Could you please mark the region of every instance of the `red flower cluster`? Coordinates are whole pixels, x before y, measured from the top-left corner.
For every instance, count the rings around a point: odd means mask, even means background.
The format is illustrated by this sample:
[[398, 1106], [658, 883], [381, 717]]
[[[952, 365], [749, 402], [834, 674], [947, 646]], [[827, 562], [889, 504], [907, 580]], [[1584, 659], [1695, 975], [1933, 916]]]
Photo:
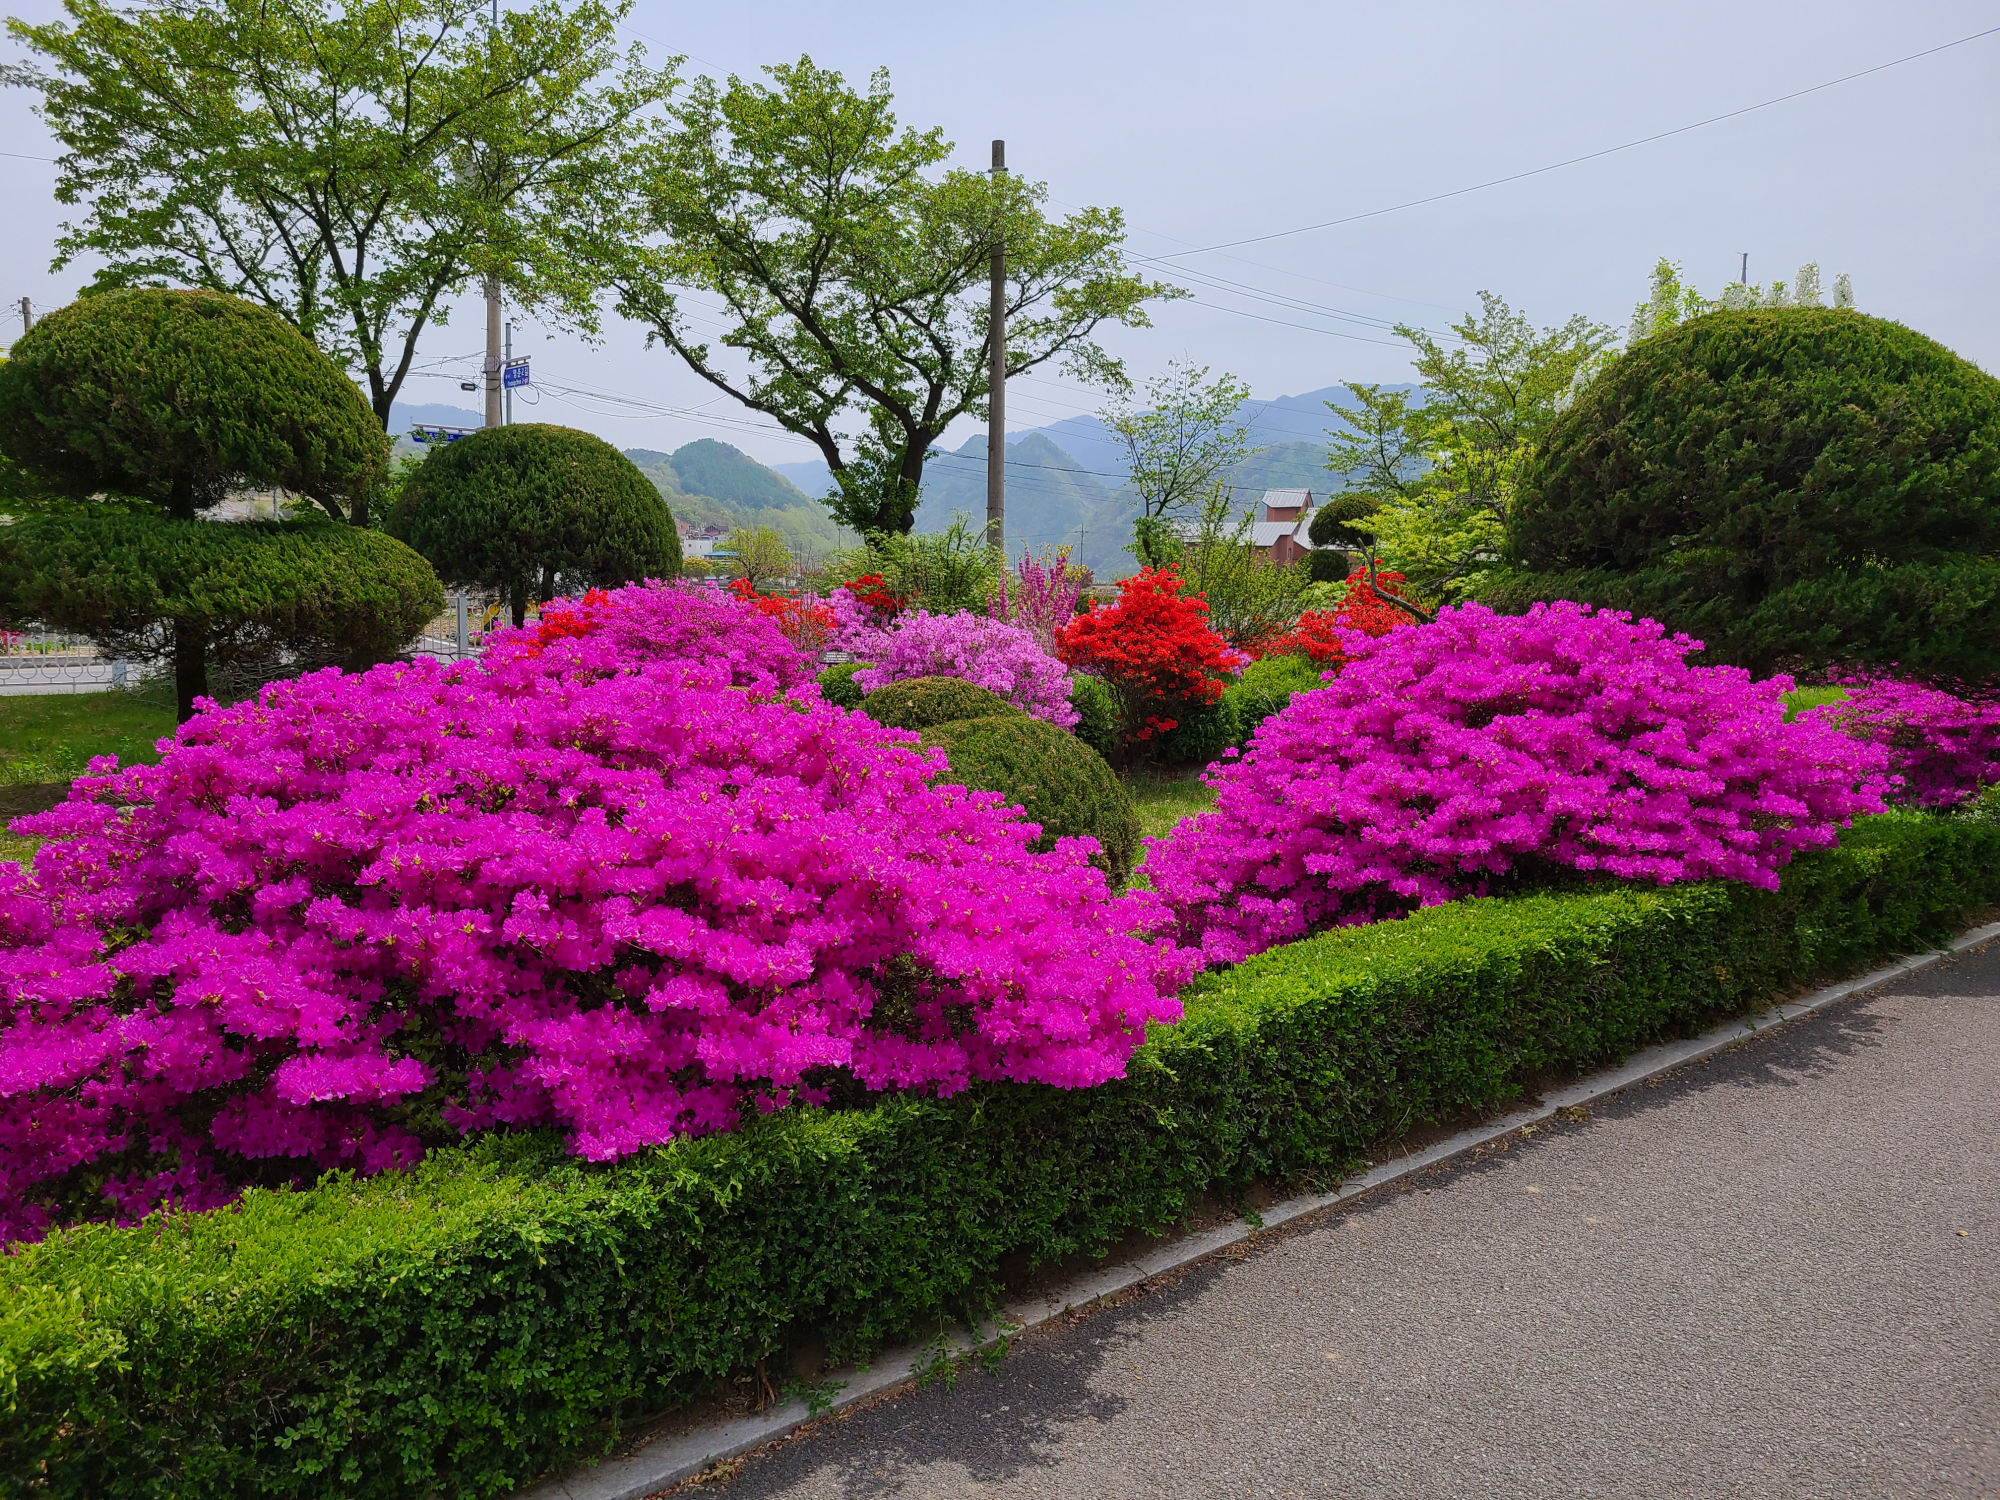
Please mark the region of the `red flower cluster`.
[[603, 620], [603, 612], [611, 606], [610, 595], [604, 589], [593, 588], [579, 598], [547, 601], [540, 608], [534, 644], [542, 648], [559, 639], [583, 638], [596, 630]]
[[837, 621], [832, 608], [816, 599], [781, 596], [760, 595], [749, 578], [738, 578], [728, 586], [732, 594], [773, 621], [793, 646], [804, 652], [816, 653], [823, 648]]
[[862, 575], [841, 585], [860, 603], [878, 612], [882, 617], [892, 617], [903, 609], [907, 601], [890, 590], [882, 574], [872, 573]]
[[1181, 596], [1183, 582], [1173, 568], [1149, 569], [1120, 583], [1120, 601], [1077, 616], [1054, 635], [1062, 661], [1108, 679], [1123, 701], [1128, 738], [1143, 741], [1176, 727], [1175, 711], [1216, 701], [1223, 691], [1225, 676], [1239, 670], [1248, 658], [1228, 646], [1207, 624], [1208, 606], [1199, 596]]
[[1267, 657], [1301, 653], [1323, 668], [1338, 669], [1350, 658], [1342, 643], [1342, 632], [1357, 632], [1370, 637], [1380, 637], [1418, 622], [1409, 612], [1387, 602], [1384, 596], [1403, 597], [1395, 585], [1404, 582], [1404, 574], [1379, 571], [1372, 586], [1365, 568], [1356, 568], [1347, 579], [1348, 593], [1338, 609], [1331, 611], [1310, 611], [1302, 614], [1291, 631], [1269, 643], [1261, 654]]

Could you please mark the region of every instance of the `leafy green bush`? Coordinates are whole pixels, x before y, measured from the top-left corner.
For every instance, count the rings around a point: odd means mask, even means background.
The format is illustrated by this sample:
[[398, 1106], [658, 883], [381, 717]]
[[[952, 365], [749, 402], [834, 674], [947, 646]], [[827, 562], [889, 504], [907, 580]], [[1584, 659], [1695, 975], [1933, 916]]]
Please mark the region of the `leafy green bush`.
[[0, 529], [0, 593], [19, 614], [89, 637], [114, 654], [144, 659], [167, 651], [183, 669], [187, 652], [195, 652], [197, 670], [178, 672], [183, 720], [194, 692], [206, 690], [207, 666], [268, 658], [273, 651], [355, 667], [395, 656], [444, 605], [443, 590], [424, 558], [382, 533], [321, 518], [295, 521], [222, 523], [141, 513], [32, 515]]
[[1172, 764], [1191, 764], [1212, 762], [1230, 748], [1243, 748], [1262, 721], [1285, 707], [1295, 693], [1321, 688], [1320, 669], [1301, 655], [1267, 657], [1251, 663], [1215, 704], [1197, 706], [1160, 740], [1160, 758]]
[[1024, 807], [1027, 820], [1040, 824], [1043, 832], [1031, 847], [1039, 851], [1051, 849], [1058, 837], [1089, 836], [1098, 839], [1102, 852], [1092, 859], [1118, 887], [1128, 880], [1138, 851], [1139, 821], [1132, 799], [1104, 759], [1074, 735], [1010, 708], [1003, 713], [922, 727], [925, 744], [945, 749], [954, 780], [973, 788], [999, 792]]
[[892, 532], [869, 533], [861, 546], [837, 553], [827, 560], [828, 575], [840, 583], [872, 574], [882, 576], [884, 588], [910, 608], [920, 608], [937, 615], [983, 610], [1005, 578], [1005, 563], [999, 552], [986, 544], [983, 530], [974, 532], [960, 516], [942, 533], [907, 534]]
[[862, 711], [884, 726], [922, 731], [943, 723], [1021, 712], [996, 693], [955, 677], [916, 677], [893, 682], [867, 695], [861, 704]]
[[1706, 641], [1708, 657], [1764, 672], [1789, 664], [1900, 664], [1901, 671], [1981, 679], [2000, 672], [2000, 382], [1909, 328], [1849, 311], [1798, 308], [1718, 312], [1690, 320], [1629, 350], [1587, 387], [1524, 465], [1508, 523], [1509, 574], [1486, 593], [1503, 608], [1558, 596], [1636, 611]]
[[1118, 751], [1120, 707], [1115, 692], [1103, 679], [1087, 673], [1073, 674], [1069, 702], [1081, 717], [1071, 732], [1107, 761]]
[[68, 1499], [493, 1495], [617, 1441], [619, 1420], [697, 1395], [815, 1335], [845, 1358], [942, 1316], [990, 1307], [1003, 1259], [1032, 1267], [1105, 1250], [1136, 1229], [1173, 1223], [1201, 1193], [1235, 1193], [1254, 1181], [1331, 1183], [1411, 1126], [1502, 1108], [1548, 1071], [1588, 1067], [1757, 1004], [1795, 984], [1937, 938], [2000, 894], [2000, 824], [1897, 813], [1857, 824], [1839, 849], [1800, 858], [1774, 894], [1726, 883], [1457, 902], [1395, 922], [1336, 930], [1198, 981], [1181, 1024], [1154, 1035], [1121, 1082], [1087, 1090], [983, 1084], [949, 1100], [894, 1096], [860, 1110], [789, 1110], [609, 1168], [588, 1167], [532, 1136], [439, 1153], [416, 1172], [250, 1196], [229, 1211], [62, 1232], [0, 1261], [0, 1490]]
[[1307, 534], [1316, 550], [1308, 560], [1312, 582], [1343, 582], [1353, 566], [1349, 553], [1364, 555], [1376, 547], [1372, 535], [1353, 524], [1365, 520], [1383, 507], [1383, 499], [1374, 493], [1338, 492], [1330, 495], [1314, 510]]
[[817, 678], [822, 694], [828, 701], [849, 709], [860, 708], [865, 696], [863, 689], [854, 681], [854, 674], [868, 664], [857, 662], [846, 662], [828, 666], [818, 674]]
[[595, 435], [551, 424], [519, 424], [487, 429], [435, 450], [407, 480], [389, 519], [389, 530], [427, 558], [450, 584], [497, 589], [508, 601], [515, 625], [521, 625], [528, 603], [567, 591], [678, 577], [683, 559], [674, 520], [659, 492], [632, 461]]

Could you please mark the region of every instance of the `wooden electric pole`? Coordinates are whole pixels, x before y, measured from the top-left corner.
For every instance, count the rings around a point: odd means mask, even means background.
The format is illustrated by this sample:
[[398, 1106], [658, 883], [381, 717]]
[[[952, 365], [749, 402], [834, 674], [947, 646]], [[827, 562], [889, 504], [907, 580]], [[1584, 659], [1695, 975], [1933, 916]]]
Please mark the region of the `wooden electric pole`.
[[31, 330], [33, 323], [31, 298], [25, 296], [20, 299], [19, 307], [24, 333]]
[[[987, 490], [987, 543], [1004, 554], [1005, 481], [1004, 477], [1006, 344], [1005, 258], [1004, 239], [997, 233], [997, 228], [991, 256], [989, 331], [989, 440]], [[992, 141], [992, 175], [996, 186], [1006, 174], [1004, 140]]]
[[484, 426], [499, 427], [503, 422], [502, 401], [502, 304], [500, 284], [496, 277], [488, 276], [485, 280], [486, 312], [486, 353], [484, 363]]

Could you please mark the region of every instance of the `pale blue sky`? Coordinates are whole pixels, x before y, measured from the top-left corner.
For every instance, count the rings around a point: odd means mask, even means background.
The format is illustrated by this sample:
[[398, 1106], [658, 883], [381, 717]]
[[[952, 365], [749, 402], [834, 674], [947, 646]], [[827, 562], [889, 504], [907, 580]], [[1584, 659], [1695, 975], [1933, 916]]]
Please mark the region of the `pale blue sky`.
[[[687, 52], [690, 70], [729, 73], [805, 53], [858, 79], [887, 66], [905, 122], [944, 127], [968, 166], [984, 166], [991, 137], [1006, 137], [1011, 167], [1047, 182], [1055, 201], [1122, 205], [1138, 252], [1155, 256], [1372, 210], [1591, 152], [1824, 81], [2000, 24], [2000, 4], [1690, 4], [1661, 10], [1603, 3], [1217, 6], [1014, 3], [996, 25], [985, 7], [908, 3], [678, 6], [642, 0], [630, 21], [657, 54]], [[1862, 310], [1898, 319], [1999, 370], [2000, 35], [1901, 67], [1657, 144], [1445, 202], [1176, 263], [1255, 291], [1194, 285], [1198, 300], [1164, 309], [1148, 332], [1116, 331], [1109, 342], [1141, 377], [1179, 356], [1238, 373], [1266, 397], [1357, 379], [1407, 379], [1407, 354], [1382, 330], [1312, 309], [1440, 325], [1491, 288], [1546, 324], [1580, 311], [1623, 328], [1657, 255], [1673, 257], [1712, 295], [1749, 251], [1752, 280], [1789, 276], [1806, 259], [1852, 275]], [[625, 446], [669, 447], [709, 434], [771, 461], [811, 456], [799, 441], [755, 425], [614, 319], [599, 347], [522, 333], [541, 374], [697, 416], [545, 401], [533, 415], [589, 427]], [[52, 166], [0, 156], [9, 219], [0, 250], [0, 296], [56, 306], [85, 278], [46, 270], [60, 208], [51, 198]], [[1101, 396], [1051, 380], [1016, 385], [1010, 425], [1028, 428], [1098, 407]], [[20, 90], [0, 92], [0, 151], [55, 154]], [[480, 334], [471, 308], [426, 340], [426, 359], [477, 355]], [[410, 385], [405, 399], [467, 402], [449, 378]], [[15, 0], [14, 12], [40, 20], [57, 12], [53, 0]]]

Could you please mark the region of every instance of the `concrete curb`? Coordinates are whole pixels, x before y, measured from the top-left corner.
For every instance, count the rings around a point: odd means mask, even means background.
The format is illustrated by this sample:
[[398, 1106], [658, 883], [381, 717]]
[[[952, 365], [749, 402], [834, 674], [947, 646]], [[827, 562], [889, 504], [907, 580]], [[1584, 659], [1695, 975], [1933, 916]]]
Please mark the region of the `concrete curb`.
[[[1773, 1026], [1780, 1025], [2000, 937], [2000, 921], [1968, 931], [1940, 950], [1916, 955], [1801, 998], [1716, 1027], [1696, 1037], [1648, 1048], [1620, 1065], [1541, 1098], [1537, 1103], [1371, 1169], [1329, 1193], [1298, 1196], [1261, 1211], [1261, 1229], [1240, 1221], [1167, 1243], [1150, 1254], [1103, 1266], [1051, 1292], [1008, 1304], [998, 1323], [958, 1332], [944, 1341], [943, 1353], [956, 1356], [992, 1346], [996, 1341], [1200, 1261], [1278, 1226], [1315, 1214], [1556, 1115], [1561, 1110], [1596, 1101], [1675, 1068], [1713, 1055]], [[518, 1493], [515, 1500], [643, 1500], [723, 1460], [737, 1457], [794, 1431], [814, 1418], [803, 1401], [791, 1400], [761, 1414], [713, 1422], [641, 1450]], [[819, 1416], [845, 1409], [913, 1381], [941, 1356], [939, 1344], [885, 1351], [866, 1372], [852, 1375]]]

